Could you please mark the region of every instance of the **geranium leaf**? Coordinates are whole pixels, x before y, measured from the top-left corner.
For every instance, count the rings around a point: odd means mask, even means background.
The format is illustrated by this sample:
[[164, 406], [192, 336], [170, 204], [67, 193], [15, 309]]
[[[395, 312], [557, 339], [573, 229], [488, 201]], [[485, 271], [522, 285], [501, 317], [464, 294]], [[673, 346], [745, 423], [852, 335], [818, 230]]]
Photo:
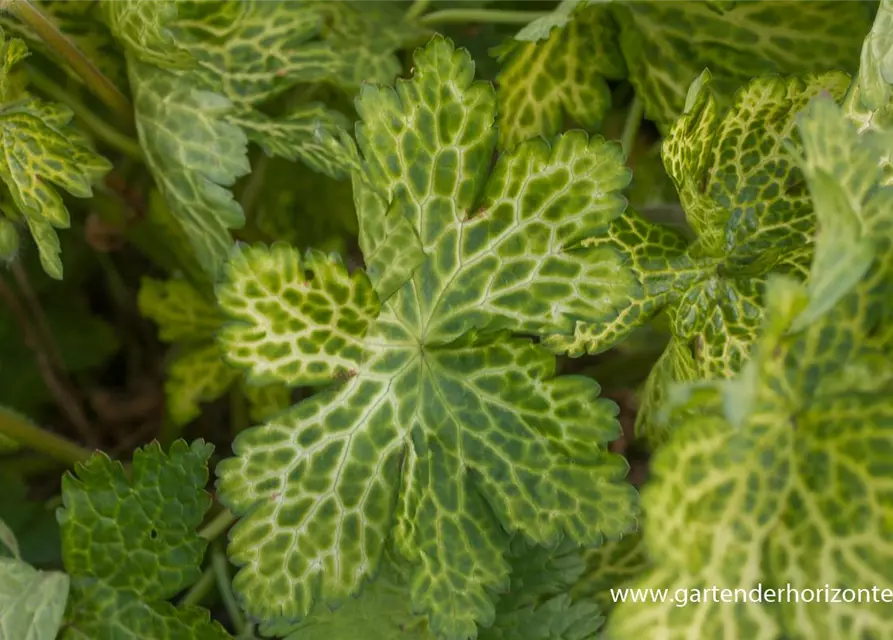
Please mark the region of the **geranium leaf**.
[[342, 153], [352, 170], [364, 255], [387, 239], [387, 216], [398, 216], [411, 225], [426, 259], [384, 304], [362, 271], [349, 272], [338, 260], [312, 252], [305, 258], [289, 246], [255, 247], [237, 252], [218, 291], [218, 301], [233, 321], [220, 335], [230, 361], [247, 367], [255, 379], [331, 385], [263, 425], [243, 431], [234, 443], [234, 456], [218, 465], [218, 497], [243, 518], [233, 531], [228, 554], [240, 568], [233, 585], [248, 612], [261, 618], [300, 619], [316, 607], [345, 602], [379, 569], [387, 537], [411, 566], [409, 585], [413, 609], [427, 614], [433, 631], [446, 638], [467, 638], [495, 620], [494, 594], [509, 586], [508, 534], [517, 531], [540, 544], [599, 544], [628, 532], [636, 517], [634, 490], [622, 481], [628, 466], [603, 446], [619, 434], [615, 406], [598, 398], [598, 385], [583, 377], [555, 377], [555, 357], [529, 340], [511, 335], [571, 331], [580, 316], [594, 314], [626, 295], [627, 277], [613, 252], [590, 251], [578, 243], [621, 215], [625, 204], [620, 192], [630, 181], [616, 146], [570, 133], [550, 145], [533, 140], [489, 165], [495, 144], [493, 88], [474, 82], [470, 57], [439, 36], [415, 54], [414, 76], [392, 88], [364, 86], [359, 99], [358, 151], [342, 138]]

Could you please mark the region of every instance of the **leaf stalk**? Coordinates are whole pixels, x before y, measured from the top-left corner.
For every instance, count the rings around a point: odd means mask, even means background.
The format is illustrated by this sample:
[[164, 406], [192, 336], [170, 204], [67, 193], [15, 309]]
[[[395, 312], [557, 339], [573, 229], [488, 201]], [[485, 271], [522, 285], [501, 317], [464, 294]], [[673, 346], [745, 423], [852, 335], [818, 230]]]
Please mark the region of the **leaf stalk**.
[[6, 408], [0, 407], [0, 433], [24, 446], [70, 465], [87, 460], [92, 455], [91, 451], [73, 442], [39, 427], [23, 416]]

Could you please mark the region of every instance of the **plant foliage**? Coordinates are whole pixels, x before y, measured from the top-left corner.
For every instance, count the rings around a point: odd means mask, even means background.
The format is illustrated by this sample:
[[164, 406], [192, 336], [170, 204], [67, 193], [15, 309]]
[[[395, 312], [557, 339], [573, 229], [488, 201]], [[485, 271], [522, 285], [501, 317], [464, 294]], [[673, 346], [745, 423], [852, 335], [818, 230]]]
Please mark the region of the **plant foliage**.
[[[885, 639], [893, 636], [893, 301], [893, 1], [501, 2], [306, 0], [7, 0], [0, 7], [0, 280], [0, 640], [395, 640]], [[753, 602], [752, 592], [802, 593]]]

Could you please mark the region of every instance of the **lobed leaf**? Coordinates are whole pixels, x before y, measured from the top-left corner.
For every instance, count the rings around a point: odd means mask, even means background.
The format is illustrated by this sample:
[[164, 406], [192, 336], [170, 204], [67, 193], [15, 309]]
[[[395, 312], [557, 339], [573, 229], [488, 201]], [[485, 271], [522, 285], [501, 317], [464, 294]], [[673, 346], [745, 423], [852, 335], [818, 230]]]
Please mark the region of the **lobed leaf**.
[[6, 186], [17, 211], [27, 225], [38, 247], [42, 266], [48, 275], [56, 279], [62, 279], [63, 272], [58, 238], [55, 229], [70, 227], [69, 213], [56, 186], [79, 198], [92, 197], [92, 185], [112, 167], [106, 159], [96, 154], [84, 137], [69, 125], [73, 114], [67, 107], [39, 100], [24, 93], [21, 83], [13, 76], [13, 66], [29, 55], [23, 41], [16, 39], [8, 40], [0, 33], [0, 137], [4, 151], [0, 161], [0, 178]]
[[[381, 262], [378, 276], [394, 293], [383, 301], [366, 275], [314, 252], [305, 258], [288, 246], [252, 247], [236, 254], [217, 296], [234, 323], [222, 333], [229, 358], [263, 379], [330, 385], [263, 425], [243, 431], [234, 443], [234, 455], [218, 465], [218, 496], [242, 518], [233, 530], [228, 552], [240, 569], [233, 585], [248, 613], [263, 619], [299, 620], [318, 606], [342, 604], [379, 570], [388, 537], [411, 568], [408, 583], [412, 610], [426, 613], [433, 632], [447, 638], [468, 638], [497, 619], [493, 596], [509, 586], [508, 546], [514, 531], [539, 544], [597, 544], [624, 534], [635, 523], [635, 492], [622, 481], [628, 466], [603, 446], [619, 434], [615, 406], [599, 398], [597, 384], [583, 377], [554, 377], [555, 358], [536, 344], [511, 334], [541, 335], [552, 329], [571, 331], [578, 317], [622, 298], [629, 278], [613, 252], [590, 251], [580, 243], [622, 214], [625, 203], [620, 192], [630, 181], [616, 147], [574, 132], [561, 138], [552, 147], [540, 141], [526, 143], [489, 166], [495, 143], [493, 88], [474, 82], [470, 56], [437, 36], [415, 55], [414, 77], [391, 88], [365, 86], [358, 101], [358, 148], [347, 138], [327, 140], [351, 168], [364, 255], [374, 254], [398, 225], [409, 225], [424, 259], [413, 271], [398, 263], [396, 279]], [[566, 610], [565, 602], [557, 602], [543, 611]], [[314, 272], [306, 289], [304, 272]]]
[[164, 602], [198, 579], [207, 541], [195, 532], [212, 502], [204, 490], [208, 476], [207, 463], [213, 447], [199, 440], [189, 445], [182, 441], [175, 442], [167, 455], [156, 442], [134, 452], [131, 480], [120, 465], [99, 452], [63, 478], [63, 506], [57, 514], [61, 526], [64, 566], [73, 579], [72, 596], [66, 619], [65, 639], [83, 639], [114, 635], [121, 638], [160, 637], [175, 640], [198, 637], [229, 638], [217, 622], [211, 622], [207, 612], [193, 607], [176, 608]]

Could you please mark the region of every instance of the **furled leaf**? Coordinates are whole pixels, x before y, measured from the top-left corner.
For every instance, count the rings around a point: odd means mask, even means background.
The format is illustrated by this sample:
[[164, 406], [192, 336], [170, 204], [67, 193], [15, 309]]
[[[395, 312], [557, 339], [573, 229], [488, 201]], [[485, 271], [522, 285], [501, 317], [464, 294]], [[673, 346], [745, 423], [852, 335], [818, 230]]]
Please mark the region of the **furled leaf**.
[[615, 25], [606, 4], [595, 4], [577, 10], [565, 18], [565, 24], [556, 26], [542, 43], [521, 38], [529, 28], [494, 51], [502, 68], [496, 79], [498, 85], [500, 148], [510, 148], [524, 140], [541, 135], [550, 138], [562, 130], [566, 114], [582, 128], [593, 131], [598, 129], [611, 103], [611, 95], [606, 80], [625, 77], [625, 64], [614, 39]]
[[884, 171], [884, 184], [893, 184], [893, 154], [890, 150], [889, 136], [893, 135], [893, 93], [890, 45], [893, 28], [893, 4], [888, 0], [883, 0], [879, 6], [874, 23], [863, 44], [861, 60], [858, 77], [851, 87], [843, 106], [848, 117], [857, 124], [860, 132], [873, 131], [889, 137], [885, 145], [887, 150], [882, 154], [880, 164]]
[[[845, 208], [825, 183], [812, 193], [825, 222], [835, 215], [844, 221], [820, 227], [818, 244], [839, 242], [831, 236], [855, 214], [873, 212], [859, 217], [878, 244], [871, 266], [845, 290], [835, 292], [836, 303], [796, 329], [794, 323], [823, 291], [784, 279], [770, 283], [762, 332], [752, 359], [734, 380], [692, 388], [669, 418], [675, 425], [670, 439], [651, 461], [652, 479], [642, 494], [648, 521], [644, 538], [655, 568], [633, 586], [638, 588], [695, 589], [721, 585], [729, 589], [779, 589], [784, 594], [789, 585], [822, 591], [823, 600], [775, 598], [775, 607], [759, 602], [730, 604], [707, 600], [686, 608], [670, 601], [619, 604], [608, 625], [611, 638], [720, 636], [726, 638], [784, 637], [793, 638], [888, 637], [893, 631], [893, 615], [885, 602], [871, 599], [871, 587], [893, 574], [893, 529], [889, 455], [893, 448], [890, 352], [893, 342], [889, 333], [876, 330], [893, 316], [893, 217], [889, 206], [879, 206], [893, 195], [891, 187], [879, 185], [879, 150], [871, 139], [860, 138], [827, 97], [812, 105], [801, 118], [799, 129], [806, 157], [804, 165], [812, 191], [816, 169], [829, 162], [848, 168], [821, 176], [821, 182], [834, 181], [840, 191], [852, 193], [856, 175], [872, 199], [855, 198]], [[810, 277], [824, 283], [838, 266], [817, 256]], [[835, 598], [830, 589], [868, 589], [856, 598]], [[833, 148], [846, 155], [828, 159], [813, 156]], [[882, 363], [874, 375], [863, 375], [876, 363]]]
[[69, 124], [73, 114], [67, 107], [42, 101], [20, 91], [12, 74], [14, 65], [29, 55], [22, 40], [6, 39], [0, 32], [0, 134], [4, 151], [0, 164], [0, 179], [6, 186], [15, 207], [29, 228], [38, 247], [43, 268], [53, 278], [62, 279], [63, 272], [58, 238], [55, 229], [70, 227], [70, 216], [57, 187], [79, 198], [92, 197], [92, 187], [110, 168], [108, 161], [95, 153], [83, 136]]
[[208, 477], [207, 462], [213, 447], [199, 440], [190, 445], [177, 440], [166, 455], [156, 442], [134, 452], [131, 477], [126, 476], [123, 466], [99, 452], [62, 479], [63, 506], [58, 513], [62, 534], [64, 564], [73, 581], [63, 640], [105, 637], [137, 638], [148, 637], [177, 639], [229, 637], [217, 623], [210, 621], [208, 613], [194, 607], [175, 608], [166, 601], [198, 579], [207, 542], [196, 531], [210, 505], [210, 496], [204, 490]]
[[0, 557], [0, 637], [18, 640], [54, 640], [59, 632], [69, 590], [69, 577], [63, 573], [38, 571], [20, 560]]
[[228, 265], [217, 299], [234, 322], [221, 334], [228, 357], [262, 381], [277, 378], [290, 384], [330, 385], [266, 424], [243, 431], [233, 444], [234, 456], [218, 465], [218, 496], [242, 519], [231, 533], [229, 555], [240, 568], [233, 585], [248, 613], [261, 618], [301, 619], [317, 605], [342, 603], [379, 570], [386, 537], [411, 566], [410, 601], [414, 611], [427, 613], [433, 631], [447, 638], [469, 638], [496, 619], [492, 595], [509, 587], [508, 534], [521, 531], [532, 542], [554, 545], [564, 538], [592, 546], [623, 535], [635, 524], [635, 491], [622, 481], [628, 465], [603, 447], [620, 432], [614, 405], [598, 398], [598, 385], [584, 377], [554, 377], [555, 358], [530, 340], [511, 335], [572, 331], [578, 318], [598, 313], [628, 295], [614, 252], [588, 251], [577, 244], [622, 214], [628, 176], [617, 147], [577, 132], [559, 138], [551, 148], [543, 139], [523, 144], [490, 166], [495, 143], [493, 87], [474, 82], [471, 57], [437, 36], [415, 55], [413, 77], [393, 89], [366, 85], [357, 101], [359, 158], [346, 139], [344, 156], [354, 163], [354, 184], [364, 256], [386, 240], [389, 217], [408, 221], [426, 259], [391, 297], [382, 303], [363, 271], [350, 272], [337, 258], [282, 246], [242, 248]]
[[[165, 385], [168, 414], [176, 425], [185, 425], [200, 415], [202, 404], [214, 401], [223, 396], [240, 377], [240, 371], [225, 363], [214, 335], [222, 328], [225, 319], [212, 302], [205, 298], [185, 280], [173, 280], [161, 281], [145, 278], [141, 285], [138, 300], [141, 313], [158, 324], [160, 340], [175, 344]], [[288, 407], [288, 397], [283, 395], [284, 389], [281, 385], [268, 385], [282, 390], [269, 389], [267, 394], [260, 390], [248, 395], [254, 412], [267, 415]]]

